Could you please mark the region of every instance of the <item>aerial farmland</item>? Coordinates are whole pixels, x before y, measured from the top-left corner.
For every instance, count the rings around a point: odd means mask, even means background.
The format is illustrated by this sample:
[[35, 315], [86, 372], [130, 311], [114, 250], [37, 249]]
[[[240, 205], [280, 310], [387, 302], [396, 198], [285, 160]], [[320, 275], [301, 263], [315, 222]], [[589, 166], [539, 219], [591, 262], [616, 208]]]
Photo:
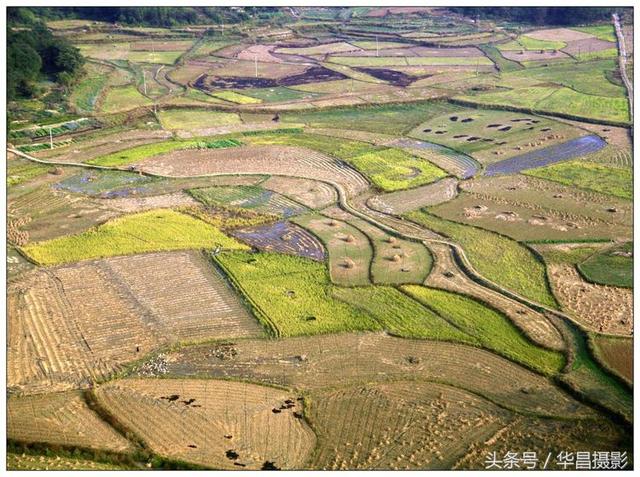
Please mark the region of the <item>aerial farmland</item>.
[[7, 11], [6, 250], [6, 465], [8, 470], [620, 470], [634, 468], [633, 335], [633, 8], [388, 7], [147, 7], [9, 7]]

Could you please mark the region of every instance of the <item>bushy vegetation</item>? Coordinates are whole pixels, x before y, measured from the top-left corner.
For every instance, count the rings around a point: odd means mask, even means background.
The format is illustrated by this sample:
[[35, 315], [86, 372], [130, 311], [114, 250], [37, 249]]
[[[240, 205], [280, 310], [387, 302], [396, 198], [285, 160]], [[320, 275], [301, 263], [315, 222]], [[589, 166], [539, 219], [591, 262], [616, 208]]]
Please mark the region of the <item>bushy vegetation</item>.
[[61, 237], [47, 241], [29, 244], [22, 248], [23, 252], [35, 261], [43, 265], [53, 265], [91, 259], [156, 251], [207, 248], [213, 248], [219, 244], [226, 249], [246, 249], [246, 246], [227, 236], [214, 227], [191, 216], [165, 209], [160, 209], [126, 216], [112, 220], [80, 234]]
[[479, 273], [498, 284], [523, 296], [553, 308], [557, 307], [556, 302], [549, 288], [544, 264], [526, 247], [513, 240], [498, 234], [474, 227], [460, 224], [439, 218], [424, 209], [404, 215], [405, 217], [438, 233], [445, 235], [461, 245], [471, 263]]
[[229, 275], [235, 284], [250, 302], [258, 318], [276, 335], [288, 336], [368, 330], [380, 330], [381, 326], [364, 313], [349, 305], [336, 300], [331, 293], [331, 285], [326, 266], [312, 260], [299, 257], [279, 254], [234, 252], [219, 254], [214, 258]]
[[17, 22], [23, 23], [36, 16], [47, 19], [84, 19], [114, 23], [122, 23], [130, 25], [166, 27], [189, 24], [216, 24], [223, 23], [232, 24], [249, 21], [253, 18], [270, 18], [274, 15], [280, 17], [281, 12], [267, 7], [246, 7], [235, 9], [224, 7], [192, 7], [142, 6], [128, 7], [98, 6], [94, 7], [15, 7], [9, 9], [8, 17]]
[[611, 167], [582, 160], [573, 160], [526, 171], [524, 174], [550, 180], [563, 184], [612, 195], [626, 199], [633, 199], [633, 173], [631, 169], [625, 168]]
[[19, 29], [8, 28], [7, 35], [7, 99], [11, 101], [20, 97], [33, 97], [37, 91], [36, 82], [41, 79], [46, 78], [53, 79], [63, 86], [67, 87], [73, 84], [82, 70], [84, 60], [79, 51], [64, 38], [54, 36], [42, 23], [35, 20], [31, 26]]
[[449, 7], [449, 10], [468, 16], [474, 19], [478, 17], [499, 19], [512, 22], [518, 22], [543, 25], [581, 25], [597, 21], [609, 21], [612, 13], [617, 9], [602, 7], [551, 7], [547, 6], [541, 7], [504, 6], [502, 7], [492, 6], [490, 7]]
[[421, 303], [433, 310], [460, 330], [475, 338], [481, 346], [496, 352], [512, 360], [545, 374], [554, 374], [559, 372], [564, 362], [563, 356], [559, 353], [542, 348], [532, 343], [504, 316], [490, 308], [474, 300], [455, 293], [414, 285], [406, 285], [401, 288]]

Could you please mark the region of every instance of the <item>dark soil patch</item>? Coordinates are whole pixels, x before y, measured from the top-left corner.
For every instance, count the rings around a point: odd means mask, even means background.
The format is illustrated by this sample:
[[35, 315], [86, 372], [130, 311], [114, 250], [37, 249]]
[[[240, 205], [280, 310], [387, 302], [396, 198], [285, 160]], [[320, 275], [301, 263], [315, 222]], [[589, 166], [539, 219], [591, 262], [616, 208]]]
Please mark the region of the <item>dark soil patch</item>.
[[193, 87], [206, 91], [218, 89], [236, 89], [265, 88], [281, 86], [292, 86], [310, 83], [331, 81], [347, 79], [348, 77], [340, 73], [321, 66], [313, 66], [301, 73], [279, 79], [248, 77], [222, 77], [211, 75], [202, 75], [193, 83]]
[[360, 67], [355, 69], [381, 80], [386, 81], [395, 86], [404, 87], [408, 86], [418, 79], [426, 78], [432, 75], [418, 76], [411, 76], [399, 71], [389, 69]]
[[480, 139], [479, 137], [472, 136], [465, 140], [468, 142], [472, 142], [476, 141]]
[[502, 124], [490, 124], [485, 127], [489, 128], [496, 128], [502, 126]]
[[445, 134], [448, 132], [446, 131], [436, 131], [435, 134], [440, 135]]
[[457, 135], [453, 136], [454, 139], [458, 139], [468, 137], [468, 135], [464, 134], [460, 134], [462, 135]]
[[347, 79], [348, 77], [341, 73], [329, 69], [322, 66], [313, 66], [302, 73], [280, 79], [277, 83], [281, 86], [293, 86], [303, 84]]
[[472, 122], [475, 120], [472, 118], [466, 118], [464, 119], [463, 119], [459, 122], [464, 123]]
[[448, 119], [450, 119], [450, 121], [456, 122], [458, 120], [458, 116], [452, 116]]
[[497, 130], [504, 132], [508, 131], [512, 129], [511, 126], [505, 126], [500, 128]]
[[424, 129], [423, 132], [428, 133], [432, 131], [432, 129]]

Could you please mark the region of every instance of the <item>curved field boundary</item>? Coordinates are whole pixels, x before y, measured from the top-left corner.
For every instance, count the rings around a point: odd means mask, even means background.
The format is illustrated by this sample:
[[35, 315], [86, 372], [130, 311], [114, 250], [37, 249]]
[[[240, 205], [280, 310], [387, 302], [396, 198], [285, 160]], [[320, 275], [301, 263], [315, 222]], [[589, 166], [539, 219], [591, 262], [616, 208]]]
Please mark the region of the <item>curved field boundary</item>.
[[595, 152], [606, 146], [606, 142], [598, 136], [594, 135], [584, 136], [562, 143], [520, 155], [490, 164], [486, 168], [485, 175], [490, 176], [505, 174], [513, 174], [518, 173], [524, 170], [532, 169], [572, 159]]
[[457, 188], [458, 182], [456, 178], [448, 177], [438, 181], [412, 189], [400, 191], [374, 196], [368, 199], [367, 204], [372, 208], [382, 212], [396, 215], [400, 215], [419, 208], [438, 205], [453, 199], [459, 194]]
[[422, 150], [432, 151], [443, 158], [429, 156], [429, 160], [448, 171], [453, 173], [462, 179], [467, 179], [476, 175], [482, 166], [472, 157], [449, 148], [430, 142], [405, 138], [401, 138], [387, 144], [387, 145], [397, 147], [414, 152]]
[[[444, 238], [433, 238], [424, 234], [424, 229], [408, 221], [402, 221], [390, 215], [371, 210], [366, 205], [362, 206], [366, 212], [362, 212], [350, 205], [347, 199], [348, 195], [342, 185], [334, 182], [321, 180], [335, 189], [338, 195], [339, 206], [345, 210], [382, 229], [395, 236], [424, 243], [428, 248], [430, 243], [441, 243], [449, 246], [461, 271], [478, 284], [501, 294], [507, 298], [519, 303], [539, 312], [546, 312], [573, 325], [583, 334], [589, 333], [581, 324], [567, 314], [522, 296], [486, 278], [473, 267], [464, 250], [461, 246]], [[387, 225], [380, 220], [383, 218], [403, 224], [404, 233], [394, 227]], [[17, 152], [20, 156], [46, 164], [52, 163], [38, 160], [28, 155], [8, 148], [8, 152]], [[580, 392], [580, 398], [584, 401], [593, 402], [592, 398]], [[218, 173], [201, 176], [210, 177], [221, 175], [239, 175], [233, 174]], [[604, 375], [616, 378], [617, 377], [604, 369]], [[620, 416], [619, 412], [606, 408], [615, 416]], [[160, 174], [150, 174], [146, 174], [158, 177], [166, 177]], [[406, 232], [407, 228], [415, 230], [415, 232]], [[81, 167], [87, 167], [83, 164], [77, 164]], [[625, 416], [625, 422], [630, 422]]]

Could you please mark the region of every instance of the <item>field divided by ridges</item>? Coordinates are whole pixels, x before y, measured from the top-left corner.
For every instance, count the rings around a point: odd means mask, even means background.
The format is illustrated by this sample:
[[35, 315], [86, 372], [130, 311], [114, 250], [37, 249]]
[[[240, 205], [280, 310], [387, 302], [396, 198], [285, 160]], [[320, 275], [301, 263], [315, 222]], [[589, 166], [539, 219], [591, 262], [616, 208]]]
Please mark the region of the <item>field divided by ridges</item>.
[[602, 139], [594, 135], [590, 135], [577, 138], [563, 143], [527, 153], [501, 161], [490, 164], [486, 167], [485, 175], [512, 174], [525, 170], [544, 166], [558, 162], [568, 160], [595, 152], [603, 148], [606, 144]]

